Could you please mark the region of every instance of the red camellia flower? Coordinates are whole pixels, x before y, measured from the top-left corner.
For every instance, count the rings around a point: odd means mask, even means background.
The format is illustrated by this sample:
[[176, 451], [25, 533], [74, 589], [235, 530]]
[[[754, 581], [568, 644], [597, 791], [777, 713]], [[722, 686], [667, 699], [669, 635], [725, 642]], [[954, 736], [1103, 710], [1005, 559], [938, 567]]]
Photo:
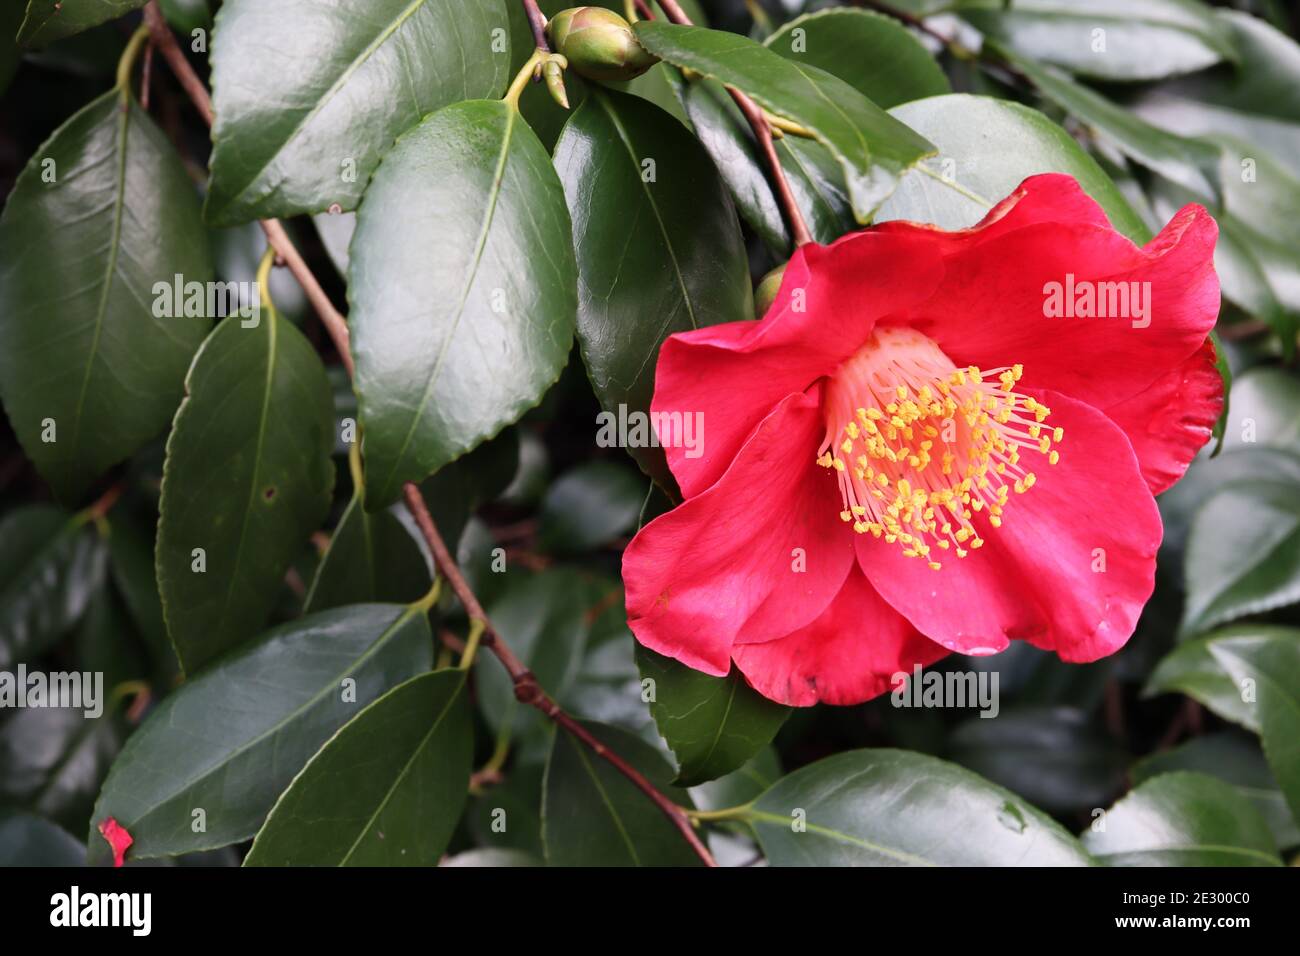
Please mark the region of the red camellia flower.
[[1212, 260], [1218, 227], [1201, 206], [1187, 206], [1144, 248], [1113, 230], [1101, 209], [1067, 176], [1033, 176], [974, 228], [954, 233], [907, 222], [890, 222], [845, 237], [829, 246], [806, 245], [789, 262], [777, 300], [762, 320], [709, 327], [671, 336], [660, 351], [652, 412], [703, 413], [703, 448], [668, 447], [668, 461], [686, 500], [642, 529], [625, 552], [623, 567], [630, 626], [643, 645], [710, 675], [725, 676], [734, 663], [759, 693], [787, 705], [856, 704], [890, 689], [891, 676], [956, 652], [986, 656], [1022, 639], [1072, 662], [1094, 661], [1123, 646], [1151, 592], [1162, 525], [1153, 496], [1177, 481], [1210, 434], [1223, 402], [1209, 335], [1219, 310], [1219, 287]]

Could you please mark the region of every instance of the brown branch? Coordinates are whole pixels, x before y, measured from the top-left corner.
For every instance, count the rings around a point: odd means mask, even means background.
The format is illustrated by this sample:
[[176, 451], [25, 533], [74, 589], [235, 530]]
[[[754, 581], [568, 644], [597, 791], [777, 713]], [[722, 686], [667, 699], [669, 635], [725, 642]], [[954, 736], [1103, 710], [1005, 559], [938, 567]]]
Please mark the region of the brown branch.
[[[603, 758], [639, 789], [668, 817], [706, 866], [718, 865], [700, 839], [686, 811], [655, 788], [644, 776], [597, 740], [548, 695], [531, 672], [500, 637], [449, 552], [415, 483], [406, 483], [403, 488], [407, 506], [435, 558], [436, 564], [471, 619], [484, 623], [482, 642], [508, 671], [518, 701], [537, 708]], [[261, 221], [271, 246], [289, 267], [316, 308], [349, 373], [354, 374], [346, 321], [330, 302], [277, 219]], [[150, 0], [144, 11], [154, 43], [209, 126], [213, 116], [208, 91], [180, 49], [155, 0]], [[524, 0], [533, 23], [534, 0]], [[544, 34], [538, 46], [545, 48]]]
[[[317, 312], [350, 376], [353, 372], [349, 332], [344, 316], [336, 309], [278, 220], [267, 219], [259, 221], [270, 245], [297, 280]], [[164, 18], [156, 0], [151, 0], [145, 8], [145, 18], [148, 25], [153, 46], [157, 48], [206, 123], [211, 127], [214, 115], [208, 90], [189, 62]]]
[[[796, 248], [811, 242], [812, 237], [802, 212], [795, 198], [775, 149], [771, 126], [762, 110], [748, 95], [733, 87], [727, 85], [726, 89], [748, 122], [757, 140], [774, 182], [778, 198], [790, 227], [792, 240]], [[691, 25], [692, 21], [676, 0], [657, 0], [668, 20], [679, 25]]]
[[560, 708], [541, 686], [534, 675], [501, 638], [460, 571], [435, 525], [417, 486], [409, 482], [404, 488], [405, 501], [432, 553], [437, 566], [471, 619], [483, 622], [482, 645], [493, 653], [506, 669], [512, 681], [516, 698], [522, 703], [535, 707], [609, 763], [647, 796], [669, 819], [700, 858], [709, 866], [717, 866], [711, 854], [701, 841], [686, 811], [663, 794], [640, 773], [598, 740], [578, 722]]
[[534, 38], [536, 48], [550, 53], [550, 48], [545, 33], [545, 27], [546, 21], [535, 0], [521, 0]]

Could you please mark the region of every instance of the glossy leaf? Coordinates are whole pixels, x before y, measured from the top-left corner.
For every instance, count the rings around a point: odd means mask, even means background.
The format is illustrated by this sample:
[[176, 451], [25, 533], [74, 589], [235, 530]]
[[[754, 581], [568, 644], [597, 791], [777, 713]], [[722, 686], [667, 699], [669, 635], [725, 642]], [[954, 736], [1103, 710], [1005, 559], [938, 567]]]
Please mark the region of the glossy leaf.
[[792, 709], [769, 701], [750, 688], [736, 669], [726, 678], [716, 678], [696, 671], [637, 644], [636, 659], [643, 680], [653, 680], [654, 694], [650, 706], [657, 728], [678, 760], [677, 786], [692, 787], [738, 770], [769, 743], [788, 717]]
[[[681, 124], [646, 100], [610, 91], [593, 90], [565, 127], [554, 153], [572, 219], [579, 278], [578, 341], [601, 407], [616, 418], [649, 413], [658, 349], [671, 333], [754, 317], [748, 263], [735, 212], [707, 153]], [[649, 447], [646, 443], [626, 448], [645, 471], [662, 484], [672, 484], [661, 448]], [[682, 441], [671, 433], [658, 436], [663, 441]]]
[[737, 35], [698, 27], [677, 26], [660, 22], [641, 22], [636, 25], [637, 36], [647, 49], [666, 60], [741, 89], [763, 107], [806, 128], [828, 147], [843, 167], [857, 220], [865, 223], [896, 186], [901, 175], [923, 157], [935, 153], [932, 145], [912, 130], [888, 116], [852, 86], [818, 68], [789, 60], [769, 49]]
[[[1258, 733], [1261, 727], [1255, 704], [1248, 693], [1222, 668], [1212, 647], [1216, 642], [1253, 639], [1261, 631], [1257, 625], [1238, 625], [1204, 637], [1182, 643], [1160, 661], [1148, 680], [1144, 692], [1148, 696], [1161, 693], [1183, 693], [1195, 699], [1223, 718]], [[1271, 633], [1266, 627], [1264, 634]]]
[[520, 466], [521, 442], [517, 429], [511, 429], [480, 445], [473, 451], [455, 460], [421, 483], [421, 492], [440, 531], [449, 547], [455, 547], [460, 540], [468, 521], [478, 507], [494, 500], [505, 491]]
[[[782, 212], [769, 183], [767, 171], [750, 128], [722, 85], [712, 80], [684, 81], [679, 74], [673, 83], [699, 139], [710, 154], [742, 217], [776, 255], [788, 255], [792, 247]], [[815, 242], [827, 245], [844, 233], [857, 228], [842, 170], [825, 145], [803, 138], [788, 135], [775, 143], [776, 153]]]
[[[391, 510], [369, 513], [364, 508], [364, 485], [354, 483], [354, 492], [330, 539], [304, 602], [304, 613], [355, 603], [374, 602], [408, 603], [419, 599], [431, 586], [429, 565], [420, 546], [406, 525]], [[359, 470], [354, 475], [354, 480], [360, 477]]]
[[1027, 177], [1048, 171], [1072, 174], [1086, 192], [1102, 206], [1115, 229], [1138, 241], [1145, 241], [1149, 232], [1102, 170], [1065, 131], [1038, 112], [1016, 103], [957, 93], [902, 105], [890, 113], [936, 143], [940, 156], [913, 169], [879, 211], [877, 221], [908, 219], [937, 225], [947, 230], [973, 226]]
[[160, 6], [166, 19], [175, 29], [184, 34], [188, 34], [195, 29], [206, 29], [211, 27], [213, 18], [209, 0], [160, 0]]
[[646, 495], [647, 482], [632, 470], [612, 462], [597, 460], [579, 466], [563, 475], [549, 487], [543, 500], [540, 515], [539, 540], [545, 547], [558, 552], [572, 553], [591, 550], [612, 543], [621, 535], [634, 530]]
[[[648, 798], [611, 765], [563, 730], [556, 728], [544, 782], [542, 831], [547, 863], [552, 866], [693, 866], [700, 862], [678, 830]], [[691, 806], [688, 794], [671, 786], [671, 771], [662, 757], [648, 744], [623, 730], [589, 723], [586, 727], [601, 742], [638, 770], [663, 793], [684, 806]]]
[[328, 511], [335, 472], [330, 457], [333, 441], [332, 394], [319, 358], [302, 333], [272, 310], [263, 310], [255, 328], [245, 328], [239, 315], [226, 318], [204, 344], [187, 379], [188, 396], [180, 408], [169, 441], [161, 495], [157, 553], [158, 580], [168, 630], [183, 669], [190, 673], [218, 654], [254, 636], [269, 616], [289, 564]]
[[[594, 583], [573, 568], [557, 567], [532, 575], [511, 576], [501, 597], [487, 608], [488, 615], [509, 646], [554, 698], [563, 700], [581, 668], [591, 624], [588, 612], [597, 600]], [[512, 683], [503, 668], [480, 668], [476, 673], [478, 699], [483, 715], [495, 734], [534, 734], [543, 724], [539, 713], [516, 702]]]
[[1243, 734], [1230, 732], [1218, 732], [1194, 737], [1176, 748], [1155, 753], [1132, 766], [1131, 777], [1136, 785], [1160, 774], [1175, 771], [1196, 771], [1215, 777], [1230, 784], [1253, 804], [1267, 822], [1279, 848], [1284, 849], [1300, 845], [1300, 829], [1259, 746]]
[[58, 706], [17, 710], [0, 724], [0, 805], [33, 811], [77, 833], [85, 828], [99, 788], [122, 743], [122, 731], [113, 716], [107, 696], [113, 688], [102, 682], [97, 690], [92, 680], [82, 677], [83, 702], [88, 706], [93, 695], [101, 713], [91, 716], [82, 708]]
[[1162, 774], [1141, 784], [1104, 814], [1104, 830], [1094, 825], [1081, 836], [1085, 846], [1102, 863], [1112, 866], [1280, 866], [1275, 844], [1265, 821], [1251, 803], [1230, 785], [1206, 775], [1188, 772]]
[[312, 615], [271, 630], [254, 643], [219, 660], [165, 698], [129, 740], [108, 776], [95, 808], [91, 835], [92, 861], [108, 857], [108, 847], [93, 827], [111, 815], [134, 836], [130, 857], [167, 856], [228, 845], [254, 836], [277, 797], [331, 734], [391, 687], [432, 667], [431, 636], [425, 615], [416, 607], [357, 605]]
[[47, 506], [34, 506], [13, 510], [0, 523], [0, 669], [10, 669], [15, 663], [33, 661], [72, 628], [103, 581], [107, 553], [101, 538], [84, 520]]
[[[53, 42], [122, 16], [144, 5], [147, 0], [26, 0], [27, 11], [18, 36], [19, 44], [29, 47], [43, 47]], [[24, 0], [10, 0], [16, 5]]]
[[75, 114], [37, 151], [19, 177], [0, 217], [0, 397], [26, 453], [63, 501], [73, 504], [108, 467], [126, 458], [163, 430], [181, 397], [184, 374], [211, 324], [209, 317], [184, 314], [184, 303], [172, 301], [178, 275], [183, 283], [210, 281], [213, 268], [193, 186], [167, 138], [132, 98], [112, 90]]
[[1210, 8], [1196, 0], [1073, 0], [1019, 0], [1009, 7], [1000, 0], [966, 0], [958, 5], [960, 16], [990, 37], [1005, 43], [1026, 56], [1061, 66], [1079, 74], [1105, 80], [1149, 80], [1201, 70], [1225, 59], [1235, 61], [1239, 58], [1226, 27], [1214, 17]]
[[1197, 513], [1190, 530], [1185, 558], [1185, 575], [1188, 594], [1181, 629], [1183, 636], [1200, 634], [1219, 624], [1300, 601], [1300, 498], [1293, 483], [1249, 480], [1230, 483], [1214, 494]]
[[[778, 781], [739, 817], [750, 823], [771, 865], [993, 866], [998, 865], [1065, 866], [1087, 865], [1090, 861], [1080, 844], [1054, 821], [1005, 790], [960, 767], [921, 754], [894, 750], [858, 750], [840, 753], [804, 767]], [[903, 800], [907, 812], [897, 812]]]
[[570, 223], [561, 185], [542, 146], [514, 109], [502, 102], [466, 101], [439, 111], [405, 134], [379, 167], [359, 211], [350, 264], [351, 321], [367, 472], [367, 507], [377, 509], [396, 499], [404, 481], [421, 480], [501, 430], [538, 402], [567, 362], [576, 310], [576, 277]]
[[334, 204], [353, 210], [384, 152], [426, 114], [459, 100], [500, 95], [509, 77], [508, 23], [500, 0], [372, 0], [362, 5], [285, 0], [270, 6], [256, 0], [226, 0], [217, 16], [212, 51], [214, 124], [210, 187], [204, 215], [213, 224], [230, 225], [258, 218], [324, 211]]
[[908, 101], [951, 92], [948, 80], [934, 58], [914, 34], [896, 20], [872, 11], [849, 7], [827, 9], [798, 17], [784, 24], [764, 41], [765, 45], [793, 61], [811, 64], [844, 80], [881, 108], [886, 109]]
[[436, 864], [454, 831], [467, 796], [473, 748], [472, 724], [464, 671], [441, 671], [420, 675], [382, 695], [339, 730], [309, 762], [273, 807], [244, 864], [250, 866], [427, 866]]
[[1008, 58], [1038, 89], [1040, 93], [1100, 133], [1110, 138], [1125, 155], [1199, 195], [1203, 202], [1218, 203], [1221, 193], [1219, 178], [1220, 152], [1211, 144], [1160, 130], [1085, 85], [1076, 82], [1060, 71], [1040, 65], [1025, 57], [1007, 54]]
[[1084, 812], [1109, 803], [1123, 790], [1128, 760], [1121, 745], [1095, 726], [1083, 711], [1071, 706], [1009, 708], [990, 718], [975, 716], [958, 725], [950, 735], [947, 756], [953, 761], [1017, 793], [1033, 805], [1054, 813]]
[[1233, 9], [1217, 8], [1213, 15], [1230, 29], [1233, 44], [1240, 52], [1240, 62], [1145, 88], [1129, 105], [1147, 121], [1182, 136], [1228, 135], [1258, 145], [1288, 167], [1293, 178], [1300, 178], [1300, 102], [1293, 92], [1300, 87], [1300, 44], [1259, 18]]

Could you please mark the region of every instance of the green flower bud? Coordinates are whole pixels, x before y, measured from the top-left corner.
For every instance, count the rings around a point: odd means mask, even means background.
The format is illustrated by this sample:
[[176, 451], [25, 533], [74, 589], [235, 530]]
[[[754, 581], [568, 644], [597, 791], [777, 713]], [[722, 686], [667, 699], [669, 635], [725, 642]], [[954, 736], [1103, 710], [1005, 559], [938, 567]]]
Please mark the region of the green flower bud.
[[553, 49], [568, 59], [570, 69], [586, 78], [606, 82], [631, 80], [645, 72], [658, 61], [639, 44], [628, 21], [612, 11], [599, 7], [578, 7], [561, 11], [547, 23], [547, 32]]
[[757, 318], [763, 318], [774, 302], [779, 291], [787, 264], [782, 264], [763, 277], [754, 293], [755, 313]]

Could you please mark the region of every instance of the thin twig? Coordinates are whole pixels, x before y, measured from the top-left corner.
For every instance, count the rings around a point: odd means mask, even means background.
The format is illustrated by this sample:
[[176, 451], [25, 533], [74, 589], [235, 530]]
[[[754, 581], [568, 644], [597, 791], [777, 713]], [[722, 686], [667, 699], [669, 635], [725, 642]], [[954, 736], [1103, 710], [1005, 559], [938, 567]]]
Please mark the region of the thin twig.
[[[782, 206], [790, 227], [792, 240], [796, 248], [811, 242], [812, 237], [802, 212], [795, 198], [775, 149], [771, 126], [762, 110], [748, 95], [733, 87], [727, 86], [727, 90], [753, 130], [776, 187], [777, 197]], [[657, 0], [668, 20], [679, 25], [693, 25], [689, 17], [675, 0]]]
[[[440, 574], [446, 579], [472, 621], [482, 622], [482, 645], [490, 650], [505, 668], [512, 681], [517, 700], [538, 709], [604, 759], [639, 789], [669, 818], [702, 861], [709, 866], [718, 865], [702, 842], [684, 809], [673, 802], [618, 755], [608, 749], [554, 701], [496, 631], [447, 548], [415, 483], [406, 483], [404, 489], [405, 502], [430, 549]], [[347, 326], [344, 317], [334, 308], [277, 219], [261, 221], [271, 246], [289, 267], [316, 308], [350, 376], [354, 372]], [[209, 93], [180, 49], [155, 0], [150, 0], [144, 11], [153, 41], [206, 122], [211, 126], [212, 112]], [[537, 10], [533, 0], [523, 0], [529, 10]], [[539, 48], [545, 48], [543, 35]]]
[[523, 704], [535, 707], [613, 766], [652, 801], [672, 822], [706, 865], [717, 866], [711, 854], [701, 841], [684, 809], [663, 794], [641, 774], [598, 740], [578, 722], [560, 708], [541, 686], [534, 675], [501, 638], [457, 566], [434, 523], [418, 487], [411, 482], [404, 486], [405, 501], [434, 557], [435, 563], [470, 618], [482, 622], [483, 628], [482, 645], [490, 650], [504, 666], [512, 681], [516, 698]]
[[[350, 376], [354, 373], [347, 324], [342, 314], [336, 309], [295, 246], [281, 223], [274, 218], [259, 221], [269, 244], [294, 276], [317, 312]], [[151, 0], [144, 10], [153, 46], [157, 48], [206, 123], [212, 125], [214, 115], [208, 90], [186, 57], [160, 10], [156, 0]]]
[[546, 20], [535, 0], [522, 0], [523, 5], [532, 31], [536, 48], [550, 53], [550, 48], [545, 33]]

